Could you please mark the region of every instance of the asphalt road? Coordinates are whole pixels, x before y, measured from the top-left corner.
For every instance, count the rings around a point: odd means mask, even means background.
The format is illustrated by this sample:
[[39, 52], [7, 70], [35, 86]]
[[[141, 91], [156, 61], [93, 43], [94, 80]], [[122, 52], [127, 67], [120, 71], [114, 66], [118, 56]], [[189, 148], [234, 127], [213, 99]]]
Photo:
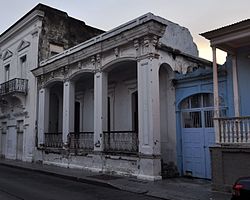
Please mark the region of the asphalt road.
[[141, 200], [157, 200], [157, 198], [153, 198], [146, 196], [118, 190], [111, 188], [104, 187], [88, 184], [78, 182], [52, 176], [47, 175], [32, 171], [29, 171], [3, 166], [0, 165], [0, 200], [107, 200], [134, 200], [132, 199]]

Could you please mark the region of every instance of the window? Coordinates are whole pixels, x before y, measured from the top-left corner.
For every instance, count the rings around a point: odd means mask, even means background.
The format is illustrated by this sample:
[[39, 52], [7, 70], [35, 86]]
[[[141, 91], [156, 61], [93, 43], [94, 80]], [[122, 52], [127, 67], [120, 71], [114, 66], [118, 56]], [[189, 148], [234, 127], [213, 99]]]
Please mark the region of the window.
[[10, 65], [9, 64], [4, 67], [5, 71], [5, 82], [8, 81], [9, 81], [10, 75]]
[[50, 57], [60, 53], [65, 50], [64, 49], [62, 46], [54, 44], [50, 44]]
[[[200, 128], [204, 127], [206, 128], [210, 128], [214, 127], [214, 123], [213, 119], [214, 115], [213, 100], [213, 94], [211, 93], [203, 93], [201, 94], [197, 94], [190, 96], [182, 101], [181, 105], [182, 115], [182, 127], [185, 128]], [[226, 116], [226, 108], [222, 106], [224, 106], [224, 102], [222, 98], [220, 98], [220, 116]]]
[[7, 122], [2, 122], [2, 134], [6, 134], [7, 132]]
[[201, 128], [202, 126], [201, 113], [200, 111], [197, 111], [193, 112], [184, 112], [182, 113], [183, 123], [183, 127], [186, 128]]
[[20, 59], [20, 72], [21, 76], [20, 74], [21, 78], [24, 78], [22, 79], [26, 78], [27, 75], [26, 74], [27, 61], [26, 54], [24, 57], [23, 55]]
[[[202, 93], [204, 94], [199, 94], [193, 95], [183, 100], [181, 104], [181, 109], [191, 109], [196, 108], [213, 107], [213, 94], [211, 93]], [[220, 98], [220, 106], [224, 106], [224, 102], [222, 98]]]

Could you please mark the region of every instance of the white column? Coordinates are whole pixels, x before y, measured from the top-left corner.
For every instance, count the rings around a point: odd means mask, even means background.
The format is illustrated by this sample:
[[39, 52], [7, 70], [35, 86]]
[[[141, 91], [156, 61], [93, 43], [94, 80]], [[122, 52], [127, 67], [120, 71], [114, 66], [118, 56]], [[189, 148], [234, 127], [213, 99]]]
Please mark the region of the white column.
[[48, 130], [49, 126], [49, 90], [48, 88], [43, 88], [39, 90], [39, 97], [38, 114], [38, 145], [44, 144], [44, 133], [46, 133], [50, 130]]
[[138, 101], [139, 123], [139, 153], [145, 155], [145, 159], [141, 159], [141, 171], [139, 177], [154, 180], [161, 179], [160, 172], [161, 172], [160, 151], [160, 121], [159, 88], [159, 63], [157, 59], [150, 58], [139, 61], [137, 66], [138, 72]]
[[107, 130], [107, 103], [108, 77], [107, 73], [103, 72], [97, 72], [94, 77], [94, 150], [97, 151], [102, 151], [103, 149], [103, 131]]
[[236, 55], [232, 55], [232, 70], [233, 82], [233, 86], [234, 102], [234, 106], [235, 116], [238, 117], [240, 116], [239, 101], [238, 83], [237, 68], [237, 59]]
[[63, 143], [65, 144], [67, 141], [68, 134], [71, 132], [74, 132], [74, 120], [75, 102], [75, 86], [74, 82], [70, 81], [66, 81], [64, 84], [63, 97]]
[[[218, 83], [218, 76], [217, 65], [216, 48], [214, 47], [212, 47], [213, 57], [213, 83], [214, 101], [214, 118], [218, 118], [220, 116], [219, 111], [219, 100]], [[218, 143], [220, 142], [219, 127], [218, 120], [214, 120], [215, 136], [216, 143]]]
[[59, 114], [58, 119], [58, 132], [62, 132], [63, 126], [62, 128], [63, 124], [63, 97], [61, 93], [59, 96], [59, 109], [58, 113], [59, 111], [58, 116]]
[[80, 100], [80, 132], [84, 130], [84, 120], [83, 122], [84, 118], [83, 115], [84, 117], [84, 95]]

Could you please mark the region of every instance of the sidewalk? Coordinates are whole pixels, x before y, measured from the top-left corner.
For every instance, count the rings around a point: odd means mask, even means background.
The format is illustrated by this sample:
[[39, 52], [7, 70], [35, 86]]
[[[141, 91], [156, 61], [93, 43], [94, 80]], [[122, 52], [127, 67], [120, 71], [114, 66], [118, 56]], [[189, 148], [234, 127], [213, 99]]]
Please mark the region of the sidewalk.
[[118, 189], [138, 193], [169, 200], [230, 200], [231, 195], [227, 193], [216, 192], [211, 190], [210, 182], [205, 180], [195, 179], [179, 178], [165, 179], [161, 181], [152, 182], [148, 181], [140, 180], [134, 178], [128, 177], [123, 177], [96, 173], [84, 170], [64, 168], [50, 165], [44, 165], [36, 163], [29, 163], [18, 161], [2, 159], [0, 161], [0, 165], [2, 165], [35, 171], [68, 179], [107, 187], [112, 187]]

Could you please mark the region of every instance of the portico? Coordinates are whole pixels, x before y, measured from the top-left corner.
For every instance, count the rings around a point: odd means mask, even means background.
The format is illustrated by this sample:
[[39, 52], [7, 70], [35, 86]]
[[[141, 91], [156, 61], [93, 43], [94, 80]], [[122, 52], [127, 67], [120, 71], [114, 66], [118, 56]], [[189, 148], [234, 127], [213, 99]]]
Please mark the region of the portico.
[[[197, 48], [184, 29], [173, 23], [148, 13], [108, 32], [91, 39], [77, 46], [67, 50], [40, 63], [40, 67], [32, 71], [38, 80], [39, 96], [38, 128], [39, 142], [37, 149], [41, 154], [36, 159], [48, 164], [89, 169], [93, 171], [111, 172], [136, 176], [142, 179], [157, 180], [162, 178], [161, 170], [162, 162], [171, 162], [176, 164], [175, 120], [174, 103], [174, 86], [170, 91], [171, 82], [174, 77], [173, 71], [186, 72], [189, 65], [196, 65], [183, 56], [173, 57], [171, 48], [166, 46], [168, 34], [167, 26], [176, 26], [176, 35], [181, 38], [185, 35], [187, 42], [181, 46], [175, 46], [185, 53], [186, 49], [185, 45], [191, 47], [187, 51], [197, 57]], [[45, 133], [52, 122], [47, 119], [53, 119], [57, 125], [56, 139], [55, 144], [62, 144], [53, 146], [48, 145], [53, 139], [46, 141]], [[52, 89], [56, 91], [59, 107], [51, 106], [48, 99]], [[53, 114], [48, 107], [54, 111], [62, 109], [57, 117], [51, 117]], [[162, 140], [169, 143], [168, 147], [161, 148]], [[172, 116], [164, 113], [174, 111]], [[51, 88], [56, 83], [58, 89]], [[160, 112], [160, 108], [164, 107], [164, 112]], [[168, 95], [171, 95], [171, 100], [167, 100]], [[59, 131], [62, 126], [61, 136]]]

